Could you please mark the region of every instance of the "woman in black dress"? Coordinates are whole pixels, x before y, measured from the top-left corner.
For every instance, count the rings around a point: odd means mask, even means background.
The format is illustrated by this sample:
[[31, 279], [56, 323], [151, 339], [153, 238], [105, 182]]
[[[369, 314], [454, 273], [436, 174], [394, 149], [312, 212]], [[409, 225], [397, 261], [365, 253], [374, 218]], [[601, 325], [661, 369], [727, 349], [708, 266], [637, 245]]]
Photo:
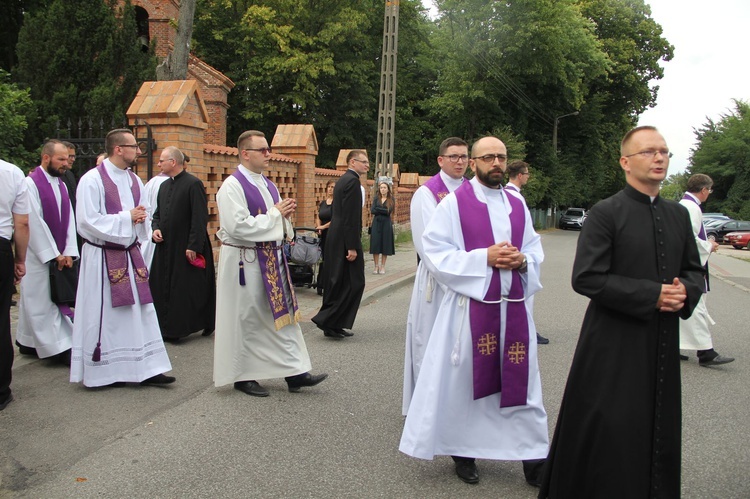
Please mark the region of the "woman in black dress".
[[323, 295], [323, 282], [324, 260], [325, 260], [324, 251], [326, 239], [332, 216], [332, 211], [333, 195], [335, 180], [331, 180], [326, 183], [325, 193], [326, 191], [326, 198], [320, 204], [318, 214], [319, 224], [316, 228], [320, 236], [319, 243], [321, 250], [321, 261], [318, 272], [317, 281], [317, 291], [318, 295]]
[[385, 274], [385, 267], [387, 256], [395, 254], [395, 249], [393, 227], [391, 217], [395, 207], [395, 203], [388, 183], [383, 182], [378, 185], [379, 194], [373, 201], [371, 209], [373, 216], [371, 229], [370, 252], [373, 256], [375, 268], [373, 274]]

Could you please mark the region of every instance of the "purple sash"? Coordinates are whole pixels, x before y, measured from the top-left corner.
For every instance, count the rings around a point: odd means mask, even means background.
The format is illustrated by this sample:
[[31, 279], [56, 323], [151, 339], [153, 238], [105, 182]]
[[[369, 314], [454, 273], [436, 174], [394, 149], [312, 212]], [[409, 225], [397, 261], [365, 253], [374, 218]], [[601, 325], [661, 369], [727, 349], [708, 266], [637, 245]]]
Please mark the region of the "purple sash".
[[54, 194], [53, 190], [41, 166], [38, 166], [29, 176], [34, 182], [38, 190], [42, 207], [42, 216], [50, 231], [55, 241], [58, 251], [62, 254], [66, 246], [71, 209], [70, 200], [67, 190], [60, 178], [53, 178], [53, 183], [56, 179], [58, 183], [61, 199], [61, 209], [59, 209]]
[[438, 205], [442, 199], [450, 193], [450, 192], [440, 175], [439, 172], [423, 184], [425, 186], [431, 191]]
[[[103, 248], [108, 278], [110, 285], [112, 307], [134, 305], [135, 301], [130, 282], [130, 277], [128, 269], [128, 255], [135, 271], [135, 283], [141, 305], [153, 303], [153, 299], [149, 289], [148, 272], [136, 239], [135, 243], [127, 247], [108, 242]], [[103, 163], [95, 167], [101, 177], [105, 194], [105, 207], [107, 214], [116, 214], [122, 211], [122, 207], [117, 187], [109, 176]], [[136, 176], [132, 171], [128, 170], [132, 180], [131, 191], [133, 198], [134, 206], [138, 206], [140, 199], [140, 191]]]
[[[502, 304], [470, 300], [470, 325], [472, 335], [474, 400], [502, 391], [500, 407], [522, 406], [527, 404], [529, 332], [523, 285], [518, 270], [512, 270], [511, 288], [507, 300], [505, 323], [505, 339], [502, 352], [498, 349], [502, 325]], [[467, 181], [455, 191], [466, 251], [488, 247], [495, 244], [490, 216], [487, 206], [476, 198], [473, 186]], [[503, 194], [510, 204], [511, 244], [520, 249], [522, 245], [526, 222], [523, 203], [513, 196]], [[502, 301], [500, 273], [499, 269], [493, 269], [490, 284], [483, 301], [494, 302]]]
[[516, 185], [509, 182], [504, 188], [507, 190], [510, 190], [520, 193], [520, 190]]
[[[300, 321], [300, 315], [287, 261], [283, 251], [273, 242], [256, 242], [255, 250], [268, 300], [273, 316], [275, 328], [279, 330], [287, 325]], [[232, 174], [239, 182], [244, 192], [251, 216], [267, 213], [266, 203], [259, 189], [242, 174], [238, 169]], [[291, 294], [292, 304], [292, 311], [289, 310], [288, 303], [284, 296], [284, 283], [281, 278], [281, 263], [286, 270], [287, 284]], [[274, 203], [278, 203], [280, 199], [279, 191], [272, 182], [263, 176]], [[244, 276], [244, 263], [241, 256], [240, 263], [240, 285], [245, 285]], [[280, 252], [282, 256], [282, 261], [277, 257]]]
[[[59, 209], [54, 193], [53, 189], [43, 171], [42, 166], [38, 166], [29, 175], [35, 184], [39, 193], [42, 209], [42, 217], [49, 229], [55, 241], [58, 252], [62, 255], [66, 246], [68, 229], [70, 221], [71, 205], [67, 188], [60, 178], [52, 178], [57, 181], [60, 193], [61, 202]], [[74, 316], [73, 312], [68, 305], [58, 303], [58, 307], [63, 314], [73, 320]]]

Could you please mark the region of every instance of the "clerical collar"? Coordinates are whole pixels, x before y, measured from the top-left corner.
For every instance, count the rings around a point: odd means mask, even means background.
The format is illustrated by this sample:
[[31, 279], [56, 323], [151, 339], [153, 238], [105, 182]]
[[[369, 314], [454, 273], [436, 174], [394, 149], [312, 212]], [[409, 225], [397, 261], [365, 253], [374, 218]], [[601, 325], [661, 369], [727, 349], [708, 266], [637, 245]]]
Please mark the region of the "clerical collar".
[[646, 204], [658, 204], [661, 198], [658, 195], [652, 198], [652, 197], [639, 191], [633, 187], [629, 184], [626, 184], [623, 191], [627, 196], [636, 201]]
[[462, 178], [456, 179], [448, 175], [441, 170], [440, 170], [439, 174], [445, 185], [452, 191], [459, 187], [464, 180], [463, 176]]
[[688, 196], [693, 199], [692, 200], [699, 205], [701, 204], [701, 202], [696, 196], [689, 192], [685, 192], [684, 196]]

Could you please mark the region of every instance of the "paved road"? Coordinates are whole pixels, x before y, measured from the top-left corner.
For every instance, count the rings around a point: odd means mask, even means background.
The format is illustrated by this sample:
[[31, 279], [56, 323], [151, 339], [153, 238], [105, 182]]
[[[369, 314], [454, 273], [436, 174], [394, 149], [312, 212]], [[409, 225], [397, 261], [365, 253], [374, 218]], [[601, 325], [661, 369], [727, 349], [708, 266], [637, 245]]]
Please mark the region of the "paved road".
[[[283, 380], [267, 381], [272, 396], [264, 399], [251, 398], [229, 388], [212, 387], [212, 339], [197, 337], [168, 348], [178, 382], [168, 388], [140, 387], [89, 390], [67, 382], [68, 370], [40, 361], [24, 361], [14, 367], [14, 390], [19, 399], [0, 414], [0, 497], [495, 497], [534, 498], [537, 491], [524, 483], [520, 463], [480, 461], [481, 483], [473, 487], [456, 480], [449, 457], [424, 462], [400, 454], [397, 449], [402, 423], [400, 407], [404, 327], [411, 287], [406, 284], [415, 259], [408, 249], [389, 262], [389, 279], [368, 275], [370, 303], [361, 309], [353, 338], [338, 341], [327, 339], [308, 321], [302, 324], [315, 372], [327, 371], [331, 376], [325, 383], [298, 394], [287, 393]], [[717, 323], [714, 329], [716, 348], [724, 354], [737, 356], [739, 361], [719, 369], [700, 368], [694, 358], [683, 364], [683, 496], [687, 498], [720, 497], [749, 497], [743, 475], [750, 465], [747, 423], [750, 346], [747, 340], [748, 292], [739, 281], [750, 276], [750, 263], [719, 254], [715, 263], [727, 273], [714, 281], [708, 307]], [[578, 232], [550, 231], [542, 236], [547, 257], [543, 270], [544, 290], [537, 296], [535, 317], [540, 331], [552, 341], [540, 349], [544, 394], [552, 431], [587, 300], [571, 291], [569, 278]], [[299, 290], [304, 311], [313, 310], [317, 299], [310, 290]]]

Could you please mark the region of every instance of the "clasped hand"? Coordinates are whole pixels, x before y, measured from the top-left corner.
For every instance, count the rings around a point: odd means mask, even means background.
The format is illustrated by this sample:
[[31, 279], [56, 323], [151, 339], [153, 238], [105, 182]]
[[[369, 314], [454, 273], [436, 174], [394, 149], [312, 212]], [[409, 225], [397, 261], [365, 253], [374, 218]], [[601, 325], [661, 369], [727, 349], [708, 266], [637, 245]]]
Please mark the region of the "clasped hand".
[[488, 265], [495, 268], [506, 270], [510, 270], [515, 269], [521, 266], [523, 262], [524, 256], [516, 247], [511, 245], [508, 241], [503, 241], [487, 248], [487, 257]]
[[683, 308], [687, 296], [684, 284], [680, 282], [678, 278], [674, 278], [672, 284], [662, 284], [661, 291], [657, 303], [657, 309], [661, 312], [676, 312]]
[[292, 198], [288, 198], [278, 202], [275, 206], [279, 211], [285, 219], [290, 216], [296, 209], [296, 200]]
[[72, 267], [73, 260], [71, 256], [66, 256], [60, 255], [55, 258], [57, 264], [58, 270], [62, 270], [65, 267], [69, 268]]
[[135, 225], [136, 224], [143, 223], [147, 218], [147, 213], [145, 209], [142, 205], [139, 205], [130, 210], [131, 215], [131, 219]]

